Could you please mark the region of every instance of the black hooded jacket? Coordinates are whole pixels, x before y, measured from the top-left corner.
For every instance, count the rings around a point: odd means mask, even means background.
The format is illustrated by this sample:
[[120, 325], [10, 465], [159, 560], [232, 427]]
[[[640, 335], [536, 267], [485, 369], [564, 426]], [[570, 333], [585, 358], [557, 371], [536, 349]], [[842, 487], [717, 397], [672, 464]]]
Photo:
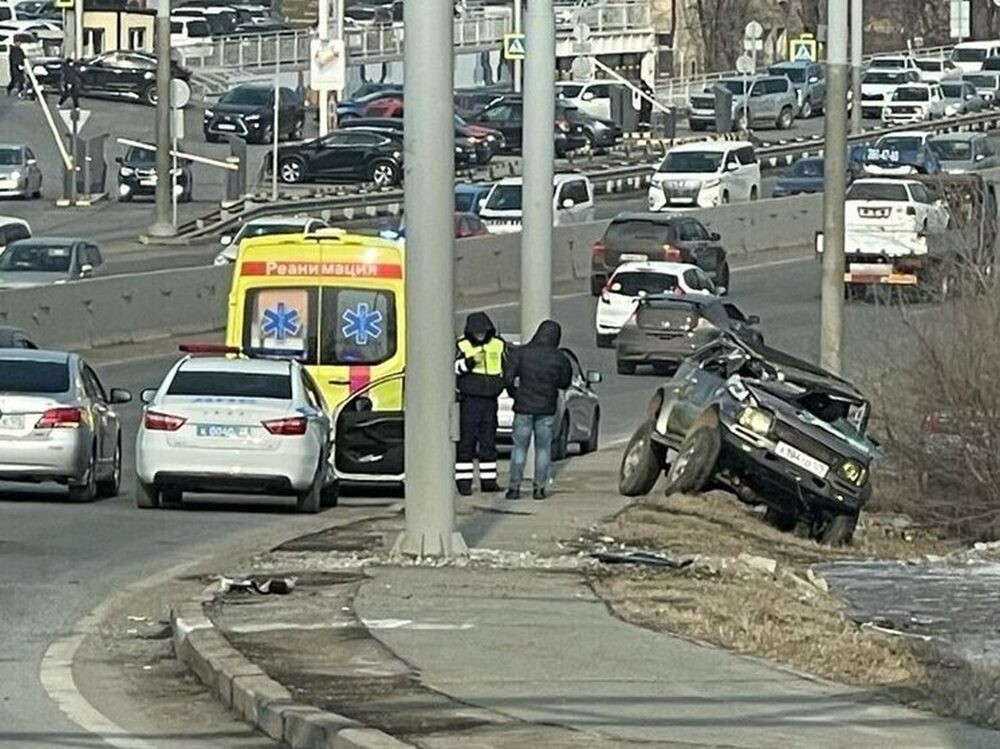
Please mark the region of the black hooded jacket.
[[512, 352], [508, 357], [504, 375], [508, 390], [514, 397], [514, 413], [543, 416], [556, 414], [559, 390], [567, 388], [571, 384], [572, 370], [570, 362], [559, 349], [561, 330], [559, 324], [551, 320], [541, 322], [531, 341]]
[[[478, 350], [495, 341], [504, 342], [497, 334], [494, 324], [485, 312], [474, 312], [467, 316], [463, 338], [459, 340], [455, 366], [458, 389], [462, 396], [497, 399], [504, 389], [504, 381], [502, 372], [494, 375], [480, 373], [473, 371], [475, 364], [474, 357], [466, 357], [461, 348], [462, 341], [468, 341]], [[478, 333], [485, 335], [482, 341], [477, 341], [473, 336]], [[506, 345], [503, 345], [503, 356], [506, 357]]]

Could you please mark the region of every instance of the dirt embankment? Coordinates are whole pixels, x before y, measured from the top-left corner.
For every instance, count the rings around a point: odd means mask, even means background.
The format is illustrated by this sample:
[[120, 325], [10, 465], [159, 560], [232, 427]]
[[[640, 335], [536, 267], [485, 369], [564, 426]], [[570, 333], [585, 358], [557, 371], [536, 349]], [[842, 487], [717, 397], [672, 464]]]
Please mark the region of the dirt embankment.
[[672, 498], [637, 503], [594, 530], [591, 542], [614, 548], [639, 548], [695, 557], [689, 565], [675, 569], [648, 567], [609, 568], [606, 574], [594, 578], [594, 587], [621, 618], [644, 627], [669, 632], [750, 655], [762, 657], [815, 676], [879, 691], [910, 703], [926, 705], [931, 667], [909, 639], [890, 635], [860, 625], [847, 617], [847, 606], [810, 567], [815, 564], [855, 558], [905, 559], [946, 553], [953, 547], [913, 527], [904, 517], [864, 513], [853, 547], [829, 548], [767, 526], [759, 514], [719, 491], [702, 496]]

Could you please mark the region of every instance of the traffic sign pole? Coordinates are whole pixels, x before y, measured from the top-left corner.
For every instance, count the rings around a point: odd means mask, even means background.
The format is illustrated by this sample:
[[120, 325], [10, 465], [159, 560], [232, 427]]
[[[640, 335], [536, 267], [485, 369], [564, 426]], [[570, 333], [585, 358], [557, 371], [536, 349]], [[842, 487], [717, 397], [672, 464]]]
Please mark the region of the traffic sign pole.
[[76, 205], [78, 198], [78, 150], [79, 110], [75, 105], [71, 111], [71, 120], [72, 126], [70, 130], [71, 134], [71, 153], [72, 167], [70, 175], [70, 205]]

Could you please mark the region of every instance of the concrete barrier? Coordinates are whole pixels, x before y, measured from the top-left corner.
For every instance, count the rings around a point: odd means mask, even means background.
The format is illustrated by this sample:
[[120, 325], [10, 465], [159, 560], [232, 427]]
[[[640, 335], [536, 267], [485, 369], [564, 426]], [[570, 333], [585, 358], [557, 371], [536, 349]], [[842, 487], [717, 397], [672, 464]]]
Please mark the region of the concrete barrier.
[[[231, 269], [227, 267], [198, 267], [108, 277], [56, 286], [0, 291], [0, 324], [17, 325], [48, 347], [87, 347], [134, 342], [152, 338], [217, 329], [225, 326]], [[718, 231], [726, 248], [734, 255], [812, 245], [815, 232], [822, 227], [822, 195], [812, 195], [723, 206], [698, 211], [695, 215], [712, 231]], [[516, 294], [520, 287], [520, 234], [473, 238], [457, 243], [455, 277], [458, 302], [489, 304], [492, 296]], [[557, 289], [584, 289], [590, 273], [591, 248], [610, 222], [598, 221], [554, 229], [553, 280]]]

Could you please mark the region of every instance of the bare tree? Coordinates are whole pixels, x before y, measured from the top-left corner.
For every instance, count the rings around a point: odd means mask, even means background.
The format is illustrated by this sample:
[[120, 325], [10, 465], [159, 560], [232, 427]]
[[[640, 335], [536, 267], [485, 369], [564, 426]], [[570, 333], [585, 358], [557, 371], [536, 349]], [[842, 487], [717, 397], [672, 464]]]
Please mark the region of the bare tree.
[[743, 30], [747, 22], [751, 20], [752, 0], [694, 0], [705, 52], [705, 67], [710, 70], [724, 70], [733, 68], [736, 59], [742, 52]]

